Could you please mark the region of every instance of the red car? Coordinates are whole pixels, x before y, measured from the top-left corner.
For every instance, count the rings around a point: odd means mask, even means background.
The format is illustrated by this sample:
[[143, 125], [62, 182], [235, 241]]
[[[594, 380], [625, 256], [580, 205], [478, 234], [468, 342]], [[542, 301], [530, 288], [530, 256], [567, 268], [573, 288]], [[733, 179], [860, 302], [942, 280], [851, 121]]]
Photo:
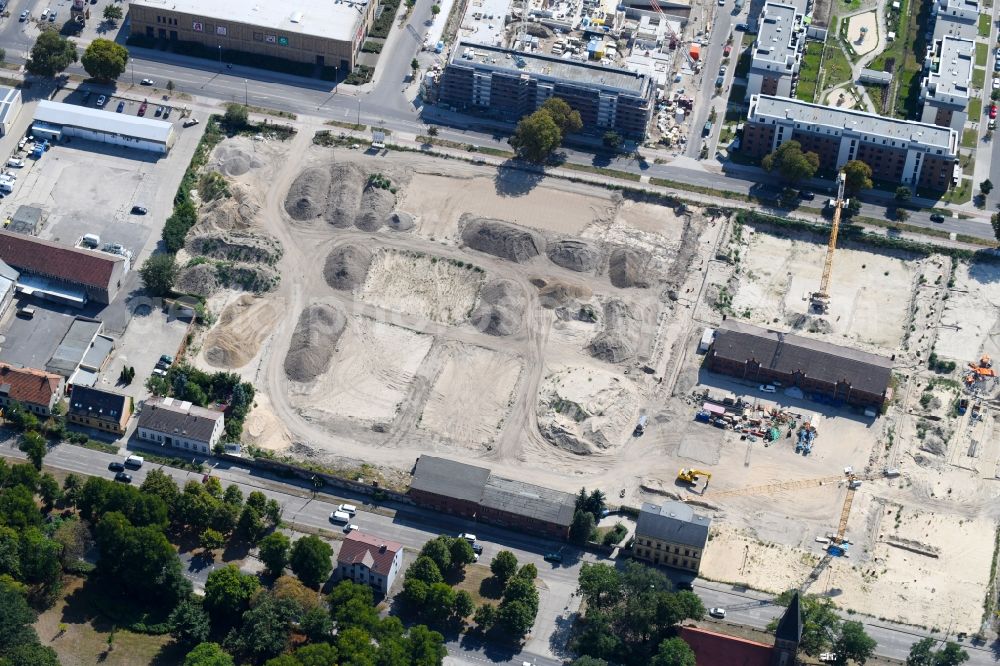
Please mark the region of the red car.
[[724, 57], [729, 57], [731, 53], [732, 49], [732, 45], [726, 45], [724, 49], [724, 54], [723, 52]]
[[137, 114], [139, 116], [144, 116], [148, 106], [146, 102], [144, 102], [140, 107]]
[[998, 109], [996, 104], [991, 104], [990, 108], [989, 109], [989, 115], [990, 119], [996, 119], [997, 117]]

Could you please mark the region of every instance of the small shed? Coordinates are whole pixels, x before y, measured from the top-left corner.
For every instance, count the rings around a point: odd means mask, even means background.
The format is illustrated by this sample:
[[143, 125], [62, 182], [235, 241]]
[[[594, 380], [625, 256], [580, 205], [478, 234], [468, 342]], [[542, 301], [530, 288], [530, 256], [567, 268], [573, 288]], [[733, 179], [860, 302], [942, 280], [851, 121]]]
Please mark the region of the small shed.
[[699, 352], [703, 353], [707, 352], [715, 338], [715, 328], [706, 327], [703, 332], [699, 346]]
[[30, 235], [37, 235], [41, 229], [44, 223], [44, 213], [42, 209], [34, 206], [24, 205], [20, 205], [17, 209], [12, 218], [8, 228], [12, 232]]

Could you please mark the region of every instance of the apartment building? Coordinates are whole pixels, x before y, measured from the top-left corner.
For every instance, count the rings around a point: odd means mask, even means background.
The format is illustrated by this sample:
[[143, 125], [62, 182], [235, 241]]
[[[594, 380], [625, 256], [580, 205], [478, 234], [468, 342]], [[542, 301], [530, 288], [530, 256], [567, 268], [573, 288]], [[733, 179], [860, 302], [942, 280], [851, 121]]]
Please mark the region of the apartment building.
[[968, 118], [968, 107], [971, 96], [971, 81], [975, 50], [975, 41], [947, 36], [929, 48], [925, 66], [926, 73], [921, 83], [921, 99], [922, 105], [921, 122], [951, 128], [961, 133]]
[[880, 181], [942, 191], [952, 184], [956, 172], [960, 134], [954, 129], [921, 122], [900, 120], [854, 110], [823, 106], [797, 100], [760, 94], [751, 98], [741, 146], [745, 154], [753, 158], [761, 158], [792, 138], [802, 144], [803, 150], [817, 153], [820, 159], [820, 170], [834, 173], [850, 160], [859, 160], [868, 164]]
[[632, 554], [637, 558], [658, 564], [697, 573], [708, 538], [711, 518], [698, 514], [687, 504], [676, 501], [668, 501], [660, 505], [645, 502], [641, 507], [635, 533], [635, 541]]
[[938, 43], [946, 36], [972, 40], [976, 39], [978, 35], [978, 20], [981, 12], [978, 0], [938, 0], [931, 5], [934, 29], [931, 43]]
[[802, 16], [794, 5], [769, 2], [765, 4], [760, 17], [758, 34], [751, 51], [751, 66], [747, 76], [746, 100], [757, 93], [792, 98], [798, 77], [805, 38]]

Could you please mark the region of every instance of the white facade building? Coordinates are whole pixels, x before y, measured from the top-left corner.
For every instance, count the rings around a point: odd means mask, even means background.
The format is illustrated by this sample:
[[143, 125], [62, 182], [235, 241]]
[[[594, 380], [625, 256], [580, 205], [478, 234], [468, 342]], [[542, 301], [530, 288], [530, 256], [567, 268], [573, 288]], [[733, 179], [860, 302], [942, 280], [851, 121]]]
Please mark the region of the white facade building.
[[20, 89], [0, 86], [0, 136], [6, 136], [10, 131], [20, 112], [22, 105], [22, 99]]
[[383, 595], [387, 595], [402, 567], [403, 548], [401, 544], [357, 531], [352, 531], [346, 535], [338, 555], [335, 575], [338, 580], [348, 579], [356, 583], [368, 585]]
[[181, 401], [174, 398], [155, 398], [146, 402], [141, 411], [138, 422], [137, 433], [139, 440], [202, 454], [210, 454], [224, 432], [224, 414], [220, 412], [199, 407], [187, 401]]
[[33, 129], [36, 134], [47, 135], [55, 141], [63, 136], [79, 138], [163, 154], [167, 153], [174, 140], [173, 125], [169, 122], [124, 114], [88, 107], [41, 100], [36, 108]]

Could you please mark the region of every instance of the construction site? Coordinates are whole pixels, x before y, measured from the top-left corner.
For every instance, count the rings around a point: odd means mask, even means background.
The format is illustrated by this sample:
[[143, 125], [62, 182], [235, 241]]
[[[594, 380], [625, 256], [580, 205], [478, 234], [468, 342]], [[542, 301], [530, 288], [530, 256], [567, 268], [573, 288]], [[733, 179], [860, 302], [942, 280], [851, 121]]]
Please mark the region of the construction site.
[[[570, 492], [597, 487], [630, 507], [674, 497], [713, 514], [713, 527], [700, 575], [775, 592], [793, 587], [832, 596], [840, 606], [870, 615], [973, 634], [982, 630], [996, 536], [1000, 439], [994, 431], [995, 378], [991, 373], [1000, 298], [997, 267], [839, 243], [827, 272], [828, 237], [739, 223], [722, 211], [646, 200], [582, 183], [406, 152], [362, 153], [314, 146], [307, 131], [286, 142], [228, 139], [216, 148], [208, 167], [224, 178], [233, 196], [201, 207], [201, 220], [189, 235], [180, 284], [205, 296], [212, 324], [198, 331], [188, 353], [199, 367], [236, 371], [259, 387], [255, 407], [247, 419], [245, 444], [340, 469], [366, 469], [388, 485], [404, 488], [414, 461], [423, 452], [481, 465], [509, 478]], [[864, 369], [849, 386], [806, 382], [789, 367], [768, 366], [759, 380], [706, 366], [721, 333], [738, 324], [773, 331], [757, 337], [790, 345], [791, 333], [808, 354], [846, 359]], [[246, 287], [222, 284], [203, 268], [224, 252], [254, 277]], [[802, 374], [820, 376], [804, 351]]]

